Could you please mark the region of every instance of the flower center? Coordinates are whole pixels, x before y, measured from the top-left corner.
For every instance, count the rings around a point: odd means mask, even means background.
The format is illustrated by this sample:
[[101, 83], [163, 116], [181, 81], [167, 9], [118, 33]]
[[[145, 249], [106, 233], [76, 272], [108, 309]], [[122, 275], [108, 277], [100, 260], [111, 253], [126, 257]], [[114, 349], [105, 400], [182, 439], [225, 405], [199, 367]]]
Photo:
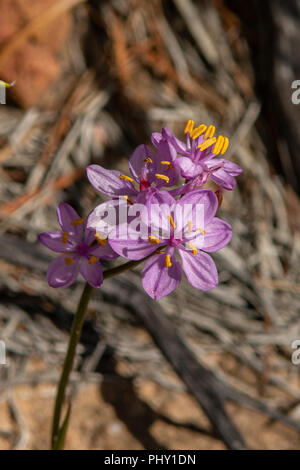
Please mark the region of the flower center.
[[168, 245], [172, 247], [177, 247], [182, 241], [183, 240], [179, 239], [172, 238], [168, 241]]
[[141, 178], [140, 183], [140, 190], [141, 192], [146, 190], [150, 188], [151, 184], [146, 178]]
[[76, 251], [79, 255], [84, 257], [87, 256], [87, 255], [89, 251], [89, 246], [84, 242], [82, 242], [78, 244], [76, 248]]
[[153, 160], [149, 157], [146, 157], [144, 160], [144, 164], [141, 171], [140, 178], [140, 192], [144, 191], [150, 188], [151, 186], [151, 184], [147, 177], [148, 173], [149, 165], [153, 164]]

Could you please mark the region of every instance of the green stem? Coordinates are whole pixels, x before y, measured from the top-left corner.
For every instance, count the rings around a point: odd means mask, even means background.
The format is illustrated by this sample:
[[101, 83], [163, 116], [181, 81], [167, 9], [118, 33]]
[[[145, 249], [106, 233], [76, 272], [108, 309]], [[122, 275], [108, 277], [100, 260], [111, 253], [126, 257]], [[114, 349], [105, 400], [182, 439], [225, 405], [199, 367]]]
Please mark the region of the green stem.
[[119, 266], [106, 270], [103, 274], [103, 278], [104, 280], [109, 278], [114, 277], [128, 270], [132, 269], [136, 267], [153, 255], [155, 253], [153, 253], [147, 257], [140, 260], [127, 262]]
[[[60, 425], [62, 408], [64, 401], [66, 388], [68, 384], [70, 374], [72, 370], [77, 345], [79, 341], [84, 321], [86, 311], [93, 289], [88, 283], [86, 283], [79, 302], [72, 326], [70, 336], [67, 353], [65, 359], [62, 372], [58, 386], [53, 417], [52, 428], [51, 443], [52, 449], [59, 449], [63, 447], [63, 443], [60, 436], [66, 434], [68, 423], [68, 418], [64, 422], [64, 434], [60, 433]], [[103, 274], [104, 279], [110, 278], [137, 266], [154, 254], [153, 253], [147, 257], [137, 261], [130, 261], [114, 268], [105, 271]]]
[[51, 444], [53, 449], [58, 447], [57, 439], [59, 434], [61, 413], [65, 395], [65, 392], [72, 369], [77, 345], [79, 341], [87, 306], [93, 290], [93, 287], [86, 283], [79, 302], [72, 326], [67, 353], [65, 359], [62, 372], [58, 386], [55, 405], [53, 418]]

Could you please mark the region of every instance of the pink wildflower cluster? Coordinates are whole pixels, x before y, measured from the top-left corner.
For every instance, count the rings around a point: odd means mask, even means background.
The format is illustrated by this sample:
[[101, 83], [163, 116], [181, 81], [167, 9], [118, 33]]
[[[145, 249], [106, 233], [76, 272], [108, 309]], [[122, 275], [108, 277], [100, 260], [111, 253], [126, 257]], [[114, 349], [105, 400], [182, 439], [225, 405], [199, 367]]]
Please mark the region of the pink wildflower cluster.
[[[103, 279], [101, 259], [112, 259], [119, 256], [131, 260], [145, 260], [143, 271], [143, 286], [147, 293], [156, 300], [172, 292], [180, 283], [183, 271], [194, 288], [205, 290], [213, 289], [219, 281], [215, 264], [209, 253], [217, 251], [229, 243], [232, 233], [230, 225], [216, 216], [219, 205], [219, 196], [223, 189], [232, 190], [236, 184], [235, 178], [243, 171], [239, 166], [223, 157], [229, 145], [228, 137], [221, 136], [215, 137], [215, 127], [201, 124], [197, 128], [190, 119], [185, 126], [186, 141], [181, 141], [165, 126], [160, 133], [153, 133], [151, 139], [155, 152], [147, 145], [138, 146], [129, 159], [129, 175], [113, 170], [108, 170], [98, 165], [87, 166], [87, 177], [96, 190], [111, 199], [95, 208], [85, 220], [80, 218], [73, 208], [64, 202], [58, 206], [58, 217], [61, 232], [46, 232], [39, 235], [39, 241], [52, 250], [62, 254], [50, 263], [47, 278], [51, 287], [66, 287], [74, 282], [79, 272], [94, 287], [101, 287]], [[211, 179], [217, 186], [216, 192], [203, 187]], [[113, 212], [113, 217], [107, 216]]]

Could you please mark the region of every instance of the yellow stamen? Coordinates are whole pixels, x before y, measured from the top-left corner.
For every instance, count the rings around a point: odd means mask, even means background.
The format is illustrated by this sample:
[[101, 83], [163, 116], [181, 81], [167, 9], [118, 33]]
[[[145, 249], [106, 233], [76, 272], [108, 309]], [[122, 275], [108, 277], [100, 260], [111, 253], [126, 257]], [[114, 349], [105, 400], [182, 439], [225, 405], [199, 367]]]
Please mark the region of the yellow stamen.
[[204, 229], [202, 229], [199, 228], [195, 230], [199, 232], [203, 235], [205, 235], [205, 233], [206, 233]]
[[120, 181], [121, 180], [123, 180], [133, 182], [133, 178], [130, 177], [126, 175], [122, 174], [119, 176]]
[[216, 138], [214, 137], [212, 138], [211, 138], [205, 141], [198, 146], [198, 147], [201, 151], [205, 150], [216, 142]]
[[94, 236], [98, 243], [103, 247], [105, 247], [107, 243], [107, 237], [104, 237], [96, 233], [95, 234]]
[[159, 174], [155, 174], [155, 176], [156, 178], [161, 179], [167, 182], [168, 184], [169, 182], [169, 177], [165, 175]]
[[68, 266], [72, 265], [74, 260], [73, 259], [72, 257], [66, 257], [65, 259], [64, 257], [65, 264]]
[[188, 233], [191, 233], [192, 231], [192, 221], [188, 221]]
[[171, 227], [172, 225], [173, 230], [175, 230], [175, 224], [173, 219], [171, 215], [170, 214], [167, 218], [169, 219], [170, 223]]
[[214, 136], [215, 130], [215, 126], [211, 125], [209, 125], [204, 135], [204, 139], [211, 138]]
[[135, 203], [127, 196], [123, 196], [131, 206], [132, 205]]
[[171, 162], [167, 161], [161, 161], [160, 163], [163, 165], [167, 165], [169, 170], [173, 169], [173, 166]]
[[170, 268], [172, 265], [171, 261], [170, 256], [168, 253], [165, 257], [165, 267]]
[[162, 250], [158, 250], [160, 249], [156, 250], [156, 252], [154, 253], [158, 254], [162, 254], [166, 253]]
[[223, 146], [221, 150], [221, 155], [224, 155], [229, 145], [229, 139], [226, 137], [224, 137], [224, 141]]
[[160, 242], [158, 238], [151, 235], [148, 237], [148, 241], [153, 244], [159, 244], [159, 242]]
[[191, 134], [193, 130], [194, 125], [194, 121], [192, 120], [188, 120], [185, 127], [184, 131], [185, 135], [186, 133], [190, 133]]
[[68, 239], [68, 232], [63, 232], [62, 238], [62, 242], [65, 244], [67, 243]]
[[224, 142], [224, 137], [220, 135], [221, 136], [218, 136], [217, 140], [214, 146], [213, 151], [214, 154], [217, 155], [219, 154], [223, 146]]
[[152, 159], [150, 157], [146, 157], [144, 160], [145, 163], [153, 163]]
[[192, 250], [192, 254], [195, 255], [197, 254], [197, 249], [192, 243], [188, 243], [188, 245]]
[[193, 131], [191, 135], [191, 138], [194, 139], [198, 138], [207, 128], [208, 127], [204, 124], [199, 125], [197, 128], [196, 127]]
[[79, 218], [74, 220], [71, 222], [72, 227], [73, 226], [77, 226], [80, 225], [84, 223], [84, 219], [83, 218]]
[[0, 87], [10, 88], [10, 87], [14, 86], [15, 82], [13, 82], [9, 83], [2, 80], [0, 80]]
[[92, 255], [89, 260], [89, 264], [92, 265], [97, 261], [98, 261], [98, 258], [96, 256]]

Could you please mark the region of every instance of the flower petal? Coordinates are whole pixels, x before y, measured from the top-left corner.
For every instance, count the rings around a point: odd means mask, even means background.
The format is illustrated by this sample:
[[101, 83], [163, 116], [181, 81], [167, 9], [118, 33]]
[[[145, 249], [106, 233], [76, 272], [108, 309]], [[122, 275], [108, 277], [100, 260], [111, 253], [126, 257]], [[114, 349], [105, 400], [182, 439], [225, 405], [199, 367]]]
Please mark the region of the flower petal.
[[165, 238], [170, 238], [171, 229], [170, 228], [170, 216], [173, 208], [175, 207], [176, 203], [175, 199], [170, 195], [168, 191], [156, 191], [149, 196], [145, 206], [145, 210], [141, 213], [141, 218], [144, 224], [151, 228], [151, 234], [154, 236], [159, 237], [160, 229]]
[[110, 245], [109, 241], [107, 240], [105, 246], [97, 245], [90, 248], [89, 253], [93, 255], [102, 259], [108, 260], [117, 258], [119, 255], [114, 251]]
[[182, 186], [172, 189], [169, 192], [169, 194], [173, 196], [174, 198], [183, 194], [187, 191], [188, 191], [188, 184], [183, 184]]
[[210, 172], [216, 171], [224, 166], [224, 162], [222, 159], [215, 157], [216, 158], [211, 158], [210, 160], [203, 163], [204, 166], [207, 171]]
[[[129, 165], [130, 171], [134, 179], [139, 183], [142, 177], [150, 182], [153, 181], [155, 172], [154, 157], [153, 153], [150, 147], [146, 145], [139, 145], [135, 150], [131, 156], [129, 161]], [[146, 158], [150, 158], [153, 163], [146, 163], [145, 160]]]
[[46, 246], [48, 248], [55, 252], [63, 253], [66, 252], [74, 250], [75, 246], [75, 244], [71, 242], [73, 241], [68, 240], [67, 243], [63, 243], [62, 239], [63, 237], [63, 233], [61, 232], [46, 232], [39, 234], [38, 237], [39, 242]]
[[[179, 174], [179, 169], [173, 164], [177, 158], [177, 153], [175, 149], [171, 143], [167, 139], [162, 139], [159, 143], [157, 147], [157, 152], [155, 157], [156, 169], [156, 173], [164, 176], [168, 178], [168, 180], [157, 178], [155, 179], [157, 187], [169, 186], [173, 186], [177, 183]], [[161, 162], [169, 162], [169, 166], [167, 163], [162, 164]]]
[[180, 283], [182, 275], [180, 265], [176, 260], [174, 256], [171, 256], [170, 260], [172, 264], [171, 267], [165, 267], [165, 254], [159, 254], [153, 256], [146, 261], [143, 270], [143, 286], [146, 292], [154, 299], [159, 299], [171, 293]]
[[214, 252], [222, 248], [230, 242], [232, 235], [232, 229], [230, 225], [226, 222], [220, 219], [215, 217], [208, 226], [206, 226], [204, 235], [199, 235], [191, 241], [196, 248], [200, 248], [207, 252]]
[[183, 142], [176, 138], [172, 131], [165, 126], [164, 126], [162, 130], [162, 137], [170, 142], [178, 153], [183, 154], [187, 151], [187, 147], [186, 143]]
[[85, 279], [92, 287], [97, 288], [101, 287], [101, 286], [103, 282], [103, 273], [101, 263], [98, 261], [92, 264], [90, 264], [88, 259], [84, 258], [82, 261], [80, 268], [80, 272], [81, 274]]
[[224, 166], [223, 165], [224, 170], [232, 176], [237, 176], [243, 172], [242, 168], [240, 167], [236, 164], [228, 160], [224, 159], [222, 159]]
[[67, 287], [74, 283], [77, 277], [79, 270], [79, 257], [74, 255], [73, 260], [73, 264], [69, 265], [66, 265], [65, 259], [64, 255], [55, 259], [50, 263], [47, 274], [47, 280], [50, 286], [56, 288], [63, 287]]
[[137, 192], [132, 182], [125, 179], [120, 179], [121, 172], [114, 170], [108, 170], [98, 165], [91, 165], [86, 168], [88, 178], [90, 182], [96, 190], [105, 195], [111, 197], [136, 195]]
[[157, 147], [159, 143], [163, 138], [162, 134], [159, 132], [155, 132], [153, 133], [152, 133], [151, 137], [151, 141], [153, 145], [153, 146]]
[[95, 209], [94, 210], [90, 212], [88, 216], [86, 217], [84, 225], [84, 241], [88, 246], [92, 244], [95, 240], [95, 236], [96, 232], [95, 227], [89, 226], [91, 225], [90, 223], [91, 217]]
[[[87, 225], [88, 229], [93, 230], [99, 233], [107, 235], [113, 231], [115, 231], [116, 226], [125, 221], [127, 215], [128, 209], [128, 205], [127, 200], [122, 197], [117, 198], [119, 199], [110, 200], [103, 203], [95, 207], [87, 217]], [[119, 220], [123, 218], [125, 220]]]
[[86, 219], [84, 234], [84, 241], [86, 245], [90, 246], [95, 240], [95, 236], [96, 232], [95, 229], [87, 227], [88, 219]]
[[196, 288], [203, 290], [208, 290], [214, 288], [218, 283], [218, 275], [217, 271], [216, 266], [212, 258], [206, 253], [200, 252], [194, 255], [191, 252], [184, 249], [180, 249], [178, 250], [182, 260], [182, 267], [191, 285], [192, 285]]
[[57, 215], [59, 223], [61, 227], [64, 232], [68, 232], [69, 236], [69, 239], [74, 240], [77, 244], [81, 241], [83, 229], [83, 224], [73, 225], [72, 224], [73, 221], [81, 219], [78, 214], [73, 207], [66, 203], [60, 203], [57, 209]]
[[210, 176], [211, 180], [213, 181], [219, 186], [225, 189], [229, 190], [233, 190], [236, 185], [236, 181], [234, 177], [227, 173], [224, 168], [220, 168], [212, 173]]
[[162, 245], [161, 243], [156, 245], [152, 244], [147, 240], [140, 239], [136, 240], [128, 239], [109, 239], [109, 242], [113, 250], [119, 255], [131, 260], [137, 260], [142, 259], [149, 255]]
[[[185, 232], [189, 231], [193, 233], [197, 229], [204, 229], [212, 220], [218, 208], [218, 200], [214, 192], [210, 190], [197, 190], [186, 193], [182, 198], [177, 201], [176, 208], [176, 219], [175, 223], [178, 233], [183, 230]], [[187, 225], [191, 222], [191, 226]]]
[[201, 165], [198, 165], [193, 162], [190, 158], [186, 157], [178, 157], [176, 160], [175, 164], [176, 166], [179, 170], [182, 177], [188, 179], [194, 178], [196, 176], [200, 173], [201, 173], [202, 169]]

